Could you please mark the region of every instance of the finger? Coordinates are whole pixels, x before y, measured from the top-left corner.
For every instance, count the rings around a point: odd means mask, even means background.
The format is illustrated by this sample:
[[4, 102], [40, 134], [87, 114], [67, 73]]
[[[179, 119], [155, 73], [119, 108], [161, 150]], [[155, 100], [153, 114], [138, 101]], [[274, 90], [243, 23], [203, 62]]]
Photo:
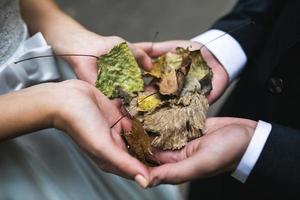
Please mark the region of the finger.
[[203, 138], [199, 138], [197, 139], [196, 139], [187, 143], [184, 148], [183, 148], [179, 150], [165, 151], [157, 150], [153, 150], [154, 155], [157, 160], [161, 163], [171, 163], [178, 162], [187, 158], [191, 156], [196, 152], [197, 152], [200, 146], [202, 139]]
[[97, 76], [97, 69], [98, 71], [97, 65], [95, 61], [95, 59], [85, 58], [80, 58], [82, 59], [76, 58], [78, 59], [74, 59], [71, 61], [69, 61], [70, 65], [74, 67], [73, 68], [76, 74], [79, 79], [87, 82], [93, 85], [95, 85], [95, 83]]
[[115, 143], [122, 149], [126, 152], [127, 152], [127, 147], [121, 135], [122, 133], [119, 132], [121, 131], [117, 131], [114, 129], [112, 129], [112, 137]]
[[181, 152], [184, 152], [179, 150], [175, 151], [157, 151], [153, 150], [154, 157], [162, 164], [169, 163], [179, 162], [177, 161], [182, 160], [184, 159], [183, 153]]
[[205, 130], [205, 134], [213, 133], [214, 132], [219, 129], [224, 127], [230, 124], [234, 121], [234, 118], [228, 117], [215, 117], [211, 118], [207, 118], [205, 124], [206, 129]]
[[209, 104], [211, 105], [217, 101], [220, 96], [222, 92], [223, 91], [219, 91], [221, 90], [217, 88], [218, 87], [213, 86], [213, 89], [207, 97]]
[[[106, 159], [110, 165], [107, 166], [105, 170], [110, 172], [110, 166], [111, 166], [115, 169], [114, 173], [128, 179], [135, 179], [143, 188], [147, 187], [149, 183], [149, 175], [148, 168], [139, 161], [131, 156], [126, 152], [119, 148], [113, 145], [111, 145], [104, 149], [100, 152]], [[141, 181], [139, 177], [141, 177], [145, 180]]]
[[207, 98], [208, 98], [208, 100], [209, 104], [213, 104], [223, 93], [225, 90], [228, 84], [228, 81], [224, 80], [227, 78], [222, 77], [219, 75], [213, 72], [212, 85], [212, 89]]
[[142, 50], [138, 48], [137, 49], [134, 45], [130, 44], [129, 45], [130, 49], [131, 48], [133, 54], [137, 61], [139, 65], [143, 67], [146, 71], [150, 71], [152, 67], [152, 61], [150, 57]]
[[157, 57], [162, 55], [168, 52], [176, 52], [177, 42], [172, 41], [168, 41], [166, 42], [159, 42], [155, 43], [149, 42], [135, 43], [134, 45], [138, 47], [139, 48], [143, 49], [150, 57]]
[[206, 134], [212, 133], [219, 129], [223, 128], [229, 125], [236, 124], [248, 126], [254, 128], [256, 127], [256, 122], [252, 120], [239, 118], [227, 117], [216, 117], [212, 118], [207, 118], [205, 124], [206, 128], [205, 133]]
[[192, 156], [184, 160], [174, 163], [170, 163], [162, 165], [158, 167], [152, 168], [150, 172], [150, 178], [151, 182], [150, 185], [154, 186], [161, 183], [169, 183], [176, 184], [203, 177], [207, 176], [208, 173], [209, 175], [209, 160], [207, 156], [202, 154], [198, 155], [200, 156]]
[[136, 46], [144, 50], [149, 56], [153, 57], [157, 57], [169, 52], [175, 52], [177, 47], [188, 48], [190, 49], [188, 50], [192, 50], [201, 49], [199, 48], [203, 45], [201, 43], [188, 41], [182, 40], [172, 40], [174, 41], [156, 42], [158, 43], [147, 42], [135, 43]]
[[105, 118], [110, 124], [111, 127], [116, 121], [122, 117], [122, 114], [120, 110], [120, 107], [118, 107], [120, 103], [118, 100], [113, 101], [109, 99], [95, 87], [93, 87], [91, 88], [97, 100], [98, 107], [102, 114]]
[[131, 131], [132, 129], [132, 124], [131, 119], [127, 118], [129, 117], [124, 117], [121, 121], [121, 125], [124, 132], [126, 133]]
[[122, 100], [118, 98], [114, 98], [116, 99], [112, 99], [111, 101], [116, 107], [120, 109], [122, 105]]
[[79, 79], [87, 82], [93, 85], [95, 85], [95, 83], [97, 76], [97, 72], [96, 68], [90, 66], [88, 66], [92, 68], [84, 67], [82, 67], [74, 68], [74, 70], [76, 74]]
[[208, 96], [208, 100], [210, 104], [214, 103], [223, 93], [229, 84], [229, 78], [227, 73], [223, 67], [219, 64], [217, 62], [219, 61], [215, 60], [212, 60], [214, 61], [209, 60], [208, 63], [208, 64], [211, 68], [213, 73], [212, 82], [212, 90]]

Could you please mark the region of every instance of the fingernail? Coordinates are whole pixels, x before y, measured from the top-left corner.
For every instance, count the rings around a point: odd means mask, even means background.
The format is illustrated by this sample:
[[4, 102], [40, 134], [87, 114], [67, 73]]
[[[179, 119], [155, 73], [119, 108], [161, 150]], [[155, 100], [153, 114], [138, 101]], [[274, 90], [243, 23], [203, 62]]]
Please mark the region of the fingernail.
[[147, 188], [148, 184], [149, 184], [147, 180], [141, 175], [139, 174], [135, 176], [134, 179], [141, 187], [146, 188]]

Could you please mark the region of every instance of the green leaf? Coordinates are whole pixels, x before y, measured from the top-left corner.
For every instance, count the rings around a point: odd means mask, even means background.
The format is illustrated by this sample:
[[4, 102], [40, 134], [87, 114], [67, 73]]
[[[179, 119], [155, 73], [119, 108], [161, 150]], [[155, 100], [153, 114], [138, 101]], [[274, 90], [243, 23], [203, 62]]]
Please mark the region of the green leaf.
[[126, 42], [124, 42], [118, 45], [117, 45], [108, 53], [99, 57], [97, 60], [97, 64], [99, 68], [98, 72], [98, 76], [96, 82], [96, 86], [102, 93], [110, 98], [120, 97], [118, 90], [123, 90], [121, 91], [127, 93], [131, 96], [140, 91], [143, 91], [144, 83], [142, 78], [141, 71], [135, 59]]

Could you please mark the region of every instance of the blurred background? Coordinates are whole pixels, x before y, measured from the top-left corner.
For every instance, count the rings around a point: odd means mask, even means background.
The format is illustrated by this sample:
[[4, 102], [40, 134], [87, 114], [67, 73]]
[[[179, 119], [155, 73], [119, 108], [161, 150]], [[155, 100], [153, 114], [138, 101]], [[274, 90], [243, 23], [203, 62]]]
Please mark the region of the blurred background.
[[[236, 0], [152, 0], [145, 1], [141, 0], [74, 0], [70, 1], [64, 0], [55, 0], [64, 11], [74, 18], [87, 28], [101, 35], [117, 35], [131, 42], [148, 41], [152, 41], [156, 32], [160, 32], [155, 41], [173, 40], [176, 39], [189, 39], [206, 31], [212, 24], [216, 20], [228, 12], [235, 5]], [[211, 107], [208, 115], [213, 116], [217, 114], [224, 101], [233, 88], [235, 84], [232, 84], [227, 90], [224, 96]], [[180, 186], [184, 196], [185, 196], [188, 190], [188, 185], [185, 184]]]
[[159, 34], [157, 41], [176, 39], [189, 39], [208, 29], [213, 22], [221, 16], [227, 13], [232, 7], [236, 0], [149, 0], [147, 1], [139, 0], [74, 0], [70, 1], [66, 0], [56, 0], [62, 9], [90, 30], [102, 35], [117, 35], [132, 42], [151, 40], [158, 30]]

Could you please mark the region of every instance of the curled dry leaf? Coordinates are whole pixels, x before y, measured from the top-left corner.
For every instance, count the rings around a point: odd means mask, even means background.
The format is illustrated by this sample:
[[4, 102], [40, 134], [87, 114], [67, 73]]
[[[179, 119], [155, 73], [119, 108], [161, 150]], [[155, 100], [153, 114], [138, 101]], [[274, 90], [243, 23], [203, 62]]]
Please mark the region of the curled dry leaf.
[[146, 75], [154, 77], [158, 79], [157, 84], [159, 86], [159, 90], [160, 94], [167, 95], [179, 95], [182, 89], [184, 84], [184, 80], [189, 68], [188, 61], [186, 54], [178, 51], [178, 53], [168, 53], [156, 59], [153, 63], [153, 69], [149, 72], [146, 73]]
[[136, 97], [132, 98], [129, 104], [125, 104], [126, 111], [132, 116], [140, 117], [140, 113], [150, 112], [154, 110], [162, 104], [162, 101], [161, 101], [157, 92], [149, 91], [144, 92], [138, 93], [138, 95]]
[[150, 138], [145, 131], [140, 121], [134, 117], [132, 119], [132, 129], [130, 132], [126, 133], [123, 135], [128, 146], [128, 148], [131, 154], [144, 163], [150, 165], [156, 165], [157, 163], [153, 157], [152, 150], [151, 152]]
[[[199, 92], [206, 95], [212, 90], [212, 82], [211, 82], [213, 74], [211, 69], [207, 64], [203, 58], [200, 50], [198, 50], [190, 52], [191, 62], [190, 70], [186, 78], [189, 80], [184, 83], [186, 83], [185, 92], [191, 91], [187, 88], [192, 88], [192, 85]], [[198, 84], [200, 84], [200, 88], [198, 88]]]

